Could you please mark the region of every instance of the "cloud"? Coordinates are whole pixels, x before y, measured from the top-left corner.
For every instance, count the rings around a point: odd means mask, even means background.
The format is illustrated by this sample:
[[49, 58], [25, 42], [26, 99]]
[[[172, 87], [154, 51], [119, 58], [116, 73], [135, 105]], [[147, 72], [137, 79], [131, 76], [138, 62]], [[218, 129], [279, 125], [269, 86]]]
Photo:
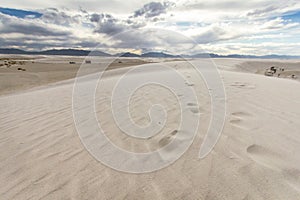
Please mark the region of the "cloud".
[[122, 32], [126, 29], [126, 25], [125, 27], [124, 25], [120, 23], [116, 23], [116, 22], [112, 20], [109, 20], [99, 23], [99, 27], [95, 29], [95, 32], [99, 33], [103, 33], [108, 35], [112, 35]]
[[54, 29], [53, 27], [49, 27], [45, 24], [40, 24], [36, 23], [33, 21], [22, 19], [18, 19], [14, 17], [9, 17], [0, 14], [0, 32], [3, 33], [20, 33], [25, 35], [44, 36], [66, 36], [71, 34], [70, 32], [63, 30]]
[[207, 10], [228, 11], [232, 12], [233, 10], [237, 11], [246, 10], [252, 9], [257, 7], [261, 7], [265, 5], [269, 4], [273, 1], [272, 0], [258, 1], [252, 2], [254, 1], [250, 1], [230, 0], [212, 0], [208, 1], [184, 1], [180, 9], [187, 10]]
[[247, 16], [263, 16], [269, 13], [278, 9], [278, 7], [273, 5], [271, 6], [267, 6], [269, 7], [255, 9], [247, 13]]
[[[206, 27], [199, 31], [200, 33], [197, 34], [192, 36], [194, 38], [196, 42], [201, 44], [212, 43], [220, 41], [236, 39], [246, 35], [246, 33], [236, 29], [228, 27], [221, 27], [221, 25], [219, 24], [213, 24], [212, 26]], [[247, 33], [250, 34], [250, 32]]]
[[38, 38], [35, 36], [17, 36], [19, 37], [4, 36], [0, 37], [1, 48], [18, 48], [30, 50], [39, 50], [53, 48], [62, 48], [60, 47], [69, 48], [74, 48], [74, 43], [72, 42], [72, 38], [69, 39], [64, 37], [65, 38], [56, 38], [54, 37], [50, 38], [48, 37]]
[[142, 29], [135, 29], [128, 31], [123, 32], [112, 37], [111, 39], [117, 42], [112, 45], [111, 44], [111, 48], [119, 49], [120, 52], [123, 49], [136, 49], [144, 51], [142, 52], [157, 51], [161, 51], [170, 53], [175, 54], [187, 53], [196, 43], [190, 38], [180, 33], [169, 30], [154, 28], [144, 28]]
[[281, 29], [281, 30], [294, 27], [297, 26], [299, 26], [299, 23], [289, 23], [288, 21], [284, 20], [281, 18], [275, 18], [277, 19], [270, 20], [265, 23], [261, 26], [263, 30], [264, 29], [271, 30]]
[[[40, 13], [39, 17], [29, 14], [23, 17], [0, 13], [0, 42], [3, 47], [10, 47], [30, 49], [59, 48], [92, 48], [100, 44], [104, 48], [122, 51], [126, 49], [153, 50], [184, 51], [194, 45], [188, 38], [192, 38], [208, 51], [230, 54], [239, 50], [239, 44], [241, 52], [255, 53], [256, 46], [259, 53], [263, 52], [260, 48], [270, 49], [258, 44], [277, 44], [279, 40], [276, 35], [280, 36], [280, 42], [288, 44], [293, 43], [300, 43], [300, 35], [299, 16], [300, 4], [298, 0], [288, 0], [284, 2], [277, 0], [259, 0], [243, 2], [239, 0], [213, 0], [209, 1], [189, 0], [183, 0], [177, 1], [173, 0], [156, 2], [152, 0], [133, 0], [129, 3], [121, 0], [103, 0], [99, 7], [99, 1], [93, 0], [61, 1], [56, 3], [54, 8], [47, 8], [54, 5], [49, 0], [26, 3], [27, 8], [36, 8], [36, 10], [29, 11], [18, 1], [3, 0], [2, 5], [6, 7], [11, 7], [26, 13]], [[157, 28], [161, 30], [159, 34], [153, 30]], [[300, 51], [293, 47], [294, 53]], [[187, 38], [178, 36], [183, 33]], [[248, 42], [252, 44], [244, 45]]]
[[299, 50], [298, 50], [300, 43], [300, 42], [293, 43], [279, 42], [262, 42], [257, 44], [249, 43], [229, 42], [231, 43], [223, 43], [211, 45], [207, 45], [201, 46], [206, 52], [214, 52], [220, 54], [234, 54], [255, 55], [268, 55], [272, 54], [285, 55], [299, 55]]
[[90, 15], [90, 21], [93, 22], [100, 22], [106, 20], [115, 20], [112, 15], [103, 13], [100, 14], [94, 13]]
[[1, 0], [1, 6], [4, 7], [11, 8], [26, 9], [31, 8], [37, 10], [42, 10], [46, 8], [54, 7], [60, 10], [66, 8], [70, 10], [78, 10], [78, 8], [82, 8], [82, 9], [90, 12], [99, 13], [106, 13], [123, 14], [130, 15], [133, 11], [147, 3], [148, 3], [152, 0], [130, 0], [130, 2], [122, 0], [100, 0], [102, 1], [96, 0], [76, 0], [56, 1], [54, 2], [50, 0], [44, 0], [40, 1], [34, 0], [28, 1], [20, 0]]
[[41, 18], [41, 20], [47, 23], [49, 23], [59, 25], [69, 26], [72, 24], [77, 24], [81, 23], [81, 18], [83, 17], [79, 14], [71, 15], [63, 11], [59, 11], [59, 10], [54, 8], [44, 9]]
[[158, 2], [151, 2], [147, 4], [146, 4], [141, 8], [135, 11], [133, 17], [137, 17], [144, 16], [146, 18], [150, 18], [158, 16], [162, 14], [166, 13], [167, 9], [172, 6], [174, 5], [174, 3], [168, 2], [162, 2], [164, 3]]
[[97, 24], [96, 28], [95, 28], [94, 32], [98, 33], [102, 33], [111, 36], [128, 30], [140, 28], [146, 25], [143, 23], [129, 19], [124, 20], [115, 18], [110, 14], [103, 14], [105, 13], [99, 14], [95, 14], [95, 13], [90, 16], [90, 21], [92, 22], [96, 22]]

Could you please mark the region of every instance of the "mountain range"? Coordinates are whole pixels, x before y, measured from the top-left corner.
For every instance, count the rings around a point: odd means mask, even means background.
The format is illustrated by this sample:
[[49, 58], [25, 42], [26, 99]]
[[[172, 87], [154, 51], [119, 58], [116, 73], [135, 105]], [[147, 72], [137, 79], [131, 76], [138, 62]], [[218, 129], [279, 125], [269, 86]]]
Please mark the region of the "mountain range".
[[236, 54], [226, 55], [222, 55], [210, 53], [203, 53], [191, 55], [173, 55], [161, 52], [149, 52], [141, 54], [141, 55], [128, 52], [120, 53], [112, 55], [101, 51], [93, 51], [73, 49], [58, 49], [60, 50], [55, 49], [43, 51], [24, 51], [24, 50], [9, 48], [11, 49], [5, 48], [0, 49], [0, 54], [12, 54], [35, 55], [54, 55], [77, 56], [106, 56], [129, 57], [143, 57], [166, 58], [220, 58], [247, 58], [274, 59], [300, 59], [300, 56], [280, 55], [275, 55], [277, 54], [259, 56], [251, 55], [244, 55]]

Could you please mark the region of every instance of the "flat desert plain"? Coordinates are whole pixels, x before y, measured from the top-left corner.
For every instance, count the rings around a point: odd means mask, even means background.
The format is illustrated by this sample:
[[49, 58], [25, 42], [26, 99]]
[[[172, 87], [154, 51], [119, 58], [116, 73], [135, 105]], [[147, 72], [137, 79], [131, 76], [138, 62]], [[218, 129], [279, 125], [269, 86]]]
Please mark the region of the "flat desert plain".
[[[135, 152], [149, 152], [165, 147], [180, 133], [183, 141], [185, 137], [178, 128], [180, 120], [180, 111], [177, 97], [165, 88], [157, 85], [144, 85], [132, 95], [129, 106], [132, 118], [137, 125], [147, 125], [149, 121], [148, 109], [154, 104], [162, 104], [166, 110], [167, 117], [165, 125], [160, 133], [146, 140], [133, 138], [123, 133], [115, 123], [111, 105], [111, 94], [120, 77], [132, 69], [137, 69], [142, 66], [149, 66], [152, 70], [129, 75], [132, 80], [150, 76], [161, 76], [163, 72], [156, 66], [163, 65], [176, 70], [186, 81], [186, 87], [192, 87], [199, 100], [183, 106], [199, 118], [199, 126], [192, 144], [182, 156], [172, 164], [162, 169], [149, 173], [136, 174], [121, 172], [108, 167], [95, 159], [83, 145], [78, 134], [73, 116], [72, 97], [75, 77], [84, 58], [78, 57], [48, 56], [12, 56], [2, 55], [0, 62], [0, 199], [131, 199], [164, 199], [249, 200], [282, 199], [289, 200], [300, 199], [300, 81], [300, 61], [294, 60], [201, 59], [185, 60], [163, 59], [117, 58], [111, 63], [111, 58], [99, 58], [98, 63], [91, 63], [89, 69], [84, 72], [84, 76], [88, 77], [99, 70], [99, 66], [109, 66], [95, 92], [95, 113], [107, 137], [116, 145], [125, 150]], [[226, 95], [226, 111], [225, 122], [222, 133], [213, 150], [204, 159], [199, 159], [199, 150], [209, 126], [211, 114], [210, 88], [206, 86], [204, 79], [192, 68], [189, 62], [203, 67], [208, 62], [212, 62], [219, 68], [220, 78], [223, 81]], [[273, 66], [277, 67], [277, 72], [272, 76], [264, 76], [265, 71]], [[193, 130], [184, 130], [187, 135]]]

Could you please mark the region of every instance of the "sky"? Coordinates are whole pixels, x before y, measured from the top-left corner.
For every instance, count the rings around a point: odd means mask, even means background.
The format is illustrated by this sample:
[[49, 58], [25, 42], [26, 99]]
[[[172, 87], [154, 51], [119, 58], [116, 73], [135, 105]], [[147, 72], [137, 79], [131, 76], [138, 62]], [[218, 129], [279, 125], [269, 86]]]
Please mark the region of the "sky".
[[96, 49], [111, 53], [125, 52], [140, 53], [152, 51], [160, 51], [179, 54], [194, 54], [206, 52], [226, 55], [231, 54], [260, 55], [278, 54], [283, 55], [300, 55], [300, 0], [253, 0], [249, 1], [235, 0], [212, 0], [208, 1], [198, 0], [174, 0], [162, 1], [140, 0], [66, 0], [62, 1], [38, 0], [1, 0], [0, 7], [0, 48], [17, 48], [31, 51], [40, 50], [70, 48], [91, 50]]

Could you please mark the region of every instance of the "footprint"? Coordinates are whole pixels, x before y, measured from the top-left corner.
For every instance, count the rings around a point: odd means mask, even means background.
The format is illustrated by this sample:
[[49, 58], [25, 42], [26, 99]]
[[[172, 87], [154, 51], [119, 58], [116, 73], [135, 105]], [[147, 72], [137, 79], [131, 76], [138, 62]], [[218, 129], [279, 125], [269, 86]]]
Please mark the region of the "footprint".
[[187, 107], [188, 106], [190, 111], [195, 114], [201, 113], [200, 112], [200, 111], [197, 103], [193, 103], [189, 102], [191, 103], [187, 103]]
[[233, 83], [229, 86], [233, 86], [239, 88], [243, 88], [252, 89], [256, 88], [256, 86], [249, 83], [241, 82], [235, 82]]
[[248, 153], [253, 154], [264, 154], [265, 152], [265, 150], [262, 146], [254, 144], [249, 146], [248, 145], [247, 151]]
[[159, 140], [158, 145], [159, 143], [159, 147], [163, 147], [170, 143], [172, 139], [172, 136], [165, 136], [167, 137], [163, 137], [163, 138]]
[[248, 130], [248, 128], [247, 127], [243, 125], [243, 121], [240, 119], [232, 119], [231, 121], [230, 119], [230, 124], [236, 127], [244, 130]]
[[283, 165], [284, 161], [279, 154], [268, 149], [262, 146], [255, 144], [248, 146], [247, 151], [251, 158], [253, 160], [257, 163], [265, 167], [276, 170], [281, 168]]
[[231, 84], [231, 86], [242, 87], [246, 86], [246, 84], [245, 83], [237, 82], [233, 82], [235, 83]]
[[198, 114], [199, 113], [199, 109], [195, 107], [191, 107], [193, 108], [190, 108], [190, 111], [195, 114]]
[[197, 104], [195, 103], [187, 103], [187, 106], [197, 106]]
[[238, 112], [234, 112], [230, 115], [241, 117], [246, 117], [251, 116], [251, 114], [244, 112], [240, 111]]
[[194, 84], [192, 83], [186, 82], [185, 84], [188, 86], [194, 86]]
[[251, 129], [247, 127], [250, 125], [252, 124], [248, 121], [252, 119], [251, 118], [252, 115], [248, 113], [244, 112], [235, 112], [231, 114], [231, 120], [228, 122], [232, 125], [238, 128], [246, 130], [250, 130]]
[[176, 135], [178, 132], [178, 130], [175, 130], [170, 133], [172, 135]]
[[236, 124], [237, 124], [241, 122], [241, 119], [233, 119], [229, 121], [231, 122], [229, 123]]
[[158, 141], [159, 147], [163, 147], [170, 143], [174, 137], [178, 132], [178, 130], [173, 130], [169, 135], [165, 136]]

